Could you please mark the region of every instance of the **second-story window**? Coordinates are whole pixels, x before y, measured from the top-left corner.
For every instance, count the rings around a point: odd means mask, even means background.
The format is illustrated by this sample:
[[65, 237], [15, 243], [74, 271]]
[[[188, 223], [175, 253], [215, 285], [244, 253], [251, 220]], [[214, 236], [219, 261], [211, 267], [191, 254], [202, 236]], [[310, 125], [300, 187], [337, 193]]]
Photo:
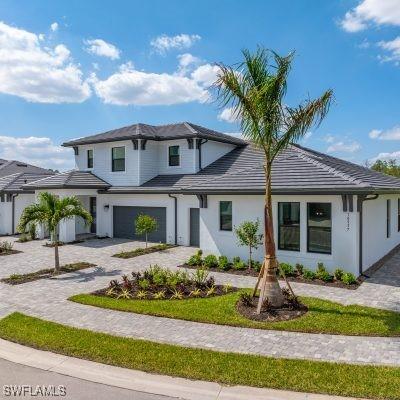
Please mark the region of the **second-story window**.
[[169, 146], [168, 155], [169, 153], [169, 166], [178, 166], [180, 165], [180, 161], [179, 146], [175, 145], [176, 146]]
[[87, 149], [87, 168], [93, 168], [93, 149], [89, 149], [88, 151]]
[[114, 172], [121, 171], [125, 171], [125, 147], [113, 147], [112, 150], [112, 171]]

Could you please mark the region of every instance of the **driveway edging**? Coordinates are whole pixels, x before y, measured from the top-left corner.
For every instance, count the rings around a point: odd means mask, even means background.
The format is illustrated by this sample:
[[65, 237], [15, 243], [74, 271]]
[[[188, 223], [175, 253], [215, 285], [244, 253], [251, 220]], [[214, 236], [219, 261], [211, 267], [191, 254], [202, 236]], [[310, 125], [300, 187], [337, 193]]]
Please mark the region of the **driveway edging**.
[[241, 386], [225, 386], [215, 382], [200, 381], [155, 374], [108, 365], [86, 360], [35, 349], [12, 342], [0, 339], [0, 357], [11, 362], [88, 381], [145, 393], [175, 397], [188, 400], [246, 400], [250, 398], [257, 400], [337, 400], [352, 400], [352, 398], [299, 392]]

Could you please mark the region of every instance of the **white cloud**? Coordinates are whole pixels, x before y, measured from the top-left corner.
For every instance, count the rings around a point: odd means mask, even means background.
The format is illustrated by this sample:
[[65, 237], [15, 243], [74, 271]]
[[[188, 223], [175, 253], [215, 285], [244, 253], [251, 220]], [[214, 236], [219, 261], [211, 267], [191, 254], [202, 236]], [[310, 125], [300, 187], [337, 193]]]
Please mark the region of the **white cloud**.
[[109, 58], [113, 60], [120, 58], [120, 50], [115, 46], [101, 39], [94, 39], [92, 40], [85, 40], [84, 42], [87, 46], [85, 49], [87, 52], [95, 55]]
[[200, 66], [191, 73], [191, 78], [195, 81], [200, 83], [206, 86], [210, 86], [216, 81], [218, 72], [219, 72], [219, 67], [215, 65], [207, 64], [205, 64]]
[[[400, 60], [400, 35], [393, 40], [391, 41], [380, 41], [378, 44], [379, 47], [389, 52], [391, 54], [387, 56], [382, 56], [380, 57], [382, 61], [393, 61], [399, 64]], [[400, 8], [400, 3], [399, 6]]]
[[50, 138], [46, 137], [31, 137], [19, 138], [8, 136], [0, 136], [0, 158], [16, 160], [25, 162], [42, 167], [62, 170], [74, 168], [74, 158], [71, 149], [62, 147], [54, 144]]
[[154, 49], [154, 50], [160, 54], [164, 54], [168, 51], [172, 49], [178, 49], [178, 50], [190, 48], [193, 44], [201, 39], [200, 35], [194, 34], [190, 35], [188, 34], [181, 34], [174, 36], [169, 36], [165, 34], [157, 37], [151, 40], [150, 44]]
[[200, 58], [196, 57], [189, 53], [185, 53], [177, 56], [179, 63], [178, 70], [177, 74], [185, 76], [190, 70], [194, 68], [194, 66], [200, 63], [201, 62]]
[[358, 142], [354, 141], [346, 142], [342, 141], [338, 141], [338, 142], [333, 143], [326, 149], [327, 153], [340, 152], [353, 153], [361, 149], [361, 145]]
[[230, 123], [234, 123], [238, 122], [238, 119], [234, 112], [234, 109], [231, 107], [227, 107], [220, 112], [222, 113], [219, 113], [217, 118], [221, 121], [229, 122]]
[[399, 0], [362, 0], [356, 7], [346, 13], [344, 18], [340, 23], [343, 29], [349, 32], [357, 32], [366, 29], [370, 24], [381, 25], [391, 25], [400, 26], [400, 9]]
[[57, 22], [53, 22], [50, 26], [51, 31], [54, 32], [58, 30], [59, 26]]
[[369, 137], [372, 139], [387, 140], [400, 140], [400, 126], [396, 126], [392, 128], [384, 131], [375, 129], [373, 130], [369, 133]]
[[82, 102], [90, 96], [90, 87], [82, 78], [82, 73], [78, 65], [72, 62], [69, 49], [61, 43], [51, 48], [42, 45], [44, 37], [0, 22], [0, 93], [13, 95], [21, 97], [30, 102], [51, 103], [67, 103]]
[[396, 151], [392, 152], [382, 152], [377, 155], [377, 156], [370, 159], [369, 162], [372, 163], [376, 162], [378, 160], [395, 160], [400, 161], [400, 151]]
[[158, 73], [151, 73], [135, 70], [132, 65], [124, 64], [120, 70], [116, 73], [104, 80], [99, 80], [94, 74], [92, 81], [97, 95], [106, 103], [120, 105], [168, 105], [191, 102], [193, 101], [204, 102], [208, 99], [208, 93], [206, 89], [194, 79], [176, 74]]
[[334, 142], [335, 141], [335, 137], [333, 135], [329, 135], [329, 134], [325, 136], [323, 140], [327, 143], [329, 144]]

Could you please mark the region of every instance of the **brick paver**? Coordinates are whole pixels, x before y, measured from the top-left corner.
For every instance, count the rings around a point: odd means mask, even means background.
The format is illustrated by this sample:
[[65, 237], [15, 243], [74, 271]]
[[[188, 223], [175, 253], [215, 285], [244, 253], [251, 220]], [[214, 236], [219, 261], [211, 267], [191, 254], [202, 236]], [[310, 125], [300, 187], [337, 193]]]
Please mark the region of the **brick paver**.
[[[265, 355], [279, 357], [300, 358], [357, 363], [368, 363], [390, 365], [400, 365], [400, 338], [355, 337], [261, 330], [205, 324], [108, 310], [73, 303], [66, 300], [71, 295], [84, 292], [89, 292], [106, 286], [111, 279], [119, 278], [122, 274], [143, 269], [156, 263], [173, 269], [195, 251], [190, 248], [180, 247], [127, 260], [110, 257], [114, 253], [123, 249], [142, 246], [142, 243], [110, 239], [103, 240], [91, 240], [81, 244], [60, 247], [61, 262], [86, 261], [96, 263], [98, 267], [65, 275], [52, 279], [38, 281], [12, 287], [4, 284], [0, 284], [0, 317], [16, 310], [35, 316], [73, 326], [129, 337], [134, 337], [187, 346], [207, 348], [223, 351]], [[293, 284], [297, 294], [309, 295], [338, 301], [345, 304], [354, 303], [381, 307], [396, 310], [400, 309], [400, 275], [398, 271], [400, 256], [396, 254], [386, 265], [356, 291], [303, 284]], [[16, 243], [15, 248], [22, 249], [23, 253], [0, 258], [0, 276], [6, 276], [12, 273], [26, 272], [53, 265], [53, 250], [42, 246], [41, 241], [20, 244]], [[218, 282], [228, 282], [241, 287], [253, 286], [254, 278], [236, 276], [219, 273], [215, 275]]]

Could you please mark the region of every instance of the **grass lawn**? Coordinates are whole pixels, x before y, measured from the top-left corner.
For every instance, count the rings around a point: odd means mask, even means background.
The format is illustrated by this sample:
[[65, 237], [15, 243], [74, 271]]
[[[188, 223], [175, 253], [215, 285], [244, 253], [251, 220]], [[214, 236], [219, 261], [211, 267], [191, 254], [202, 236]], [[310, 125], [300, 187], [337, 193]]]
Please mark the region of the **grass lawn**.
[[155, 245], [145, 248], [138, 248], [131, 251], [126, 251], [115, 254], [112, 256], [115, 257], [120, 258], [127, 259], [135, 257], [146, 254], [149, 254], [154, 252], [166, 250], [176, 246], [175, 245], [165, 244], [157, 244], [159, 245]]
[[13, 313], [0, 321], [0, 337], [9, 340], [40, 349], [122, 367], [169, 375], [209, 381], [215, 381], [226, 384], [237, 384], [308, 392], [325, 393], [336, 395], [373, 398], [378, 399], [400, 399], [400, 368], [354, 365], [302, 360], [280, 359], [258, 356], [217, 352], [209, 350], [195, 349], [134, 339], [113, 336], [65, 326], [31, 317], [18, 313]]
[[1, 279], [2, 282], [12, 285], [15, 285], [34, 281], [36, 280], [49, 278], [67, 273], [73, 272], [88, 268], [95, 267], [96, 265], [91, 263], [83, 262], [77, 262], [75, 263], [67, 264], [60, 267], [60, 271], [56, 274], [54, 272], [54, 268], [48, 268], [25, 274], [13, 274], [6, 278]]
[[261, 322], [249, 320], [238, 313], [235, 306], [240, 292], [236, 292], [225, 295], [207, 298], [178, 300], [136, 300], [118, 299], [87, 294], [81, 294], [73, 296], [68, 300], [84, 304], [117, 310], [192, 321], [253, 328], [294, 331], [316, 333], [355, 335], [391, 336], [400, 336], [400, 313], [355, 305], [346, 306], [321, 299], [306, 297], [301, 299], [309, 308], [308, 313], [299, 318], [288, 321], [272, 322]]

